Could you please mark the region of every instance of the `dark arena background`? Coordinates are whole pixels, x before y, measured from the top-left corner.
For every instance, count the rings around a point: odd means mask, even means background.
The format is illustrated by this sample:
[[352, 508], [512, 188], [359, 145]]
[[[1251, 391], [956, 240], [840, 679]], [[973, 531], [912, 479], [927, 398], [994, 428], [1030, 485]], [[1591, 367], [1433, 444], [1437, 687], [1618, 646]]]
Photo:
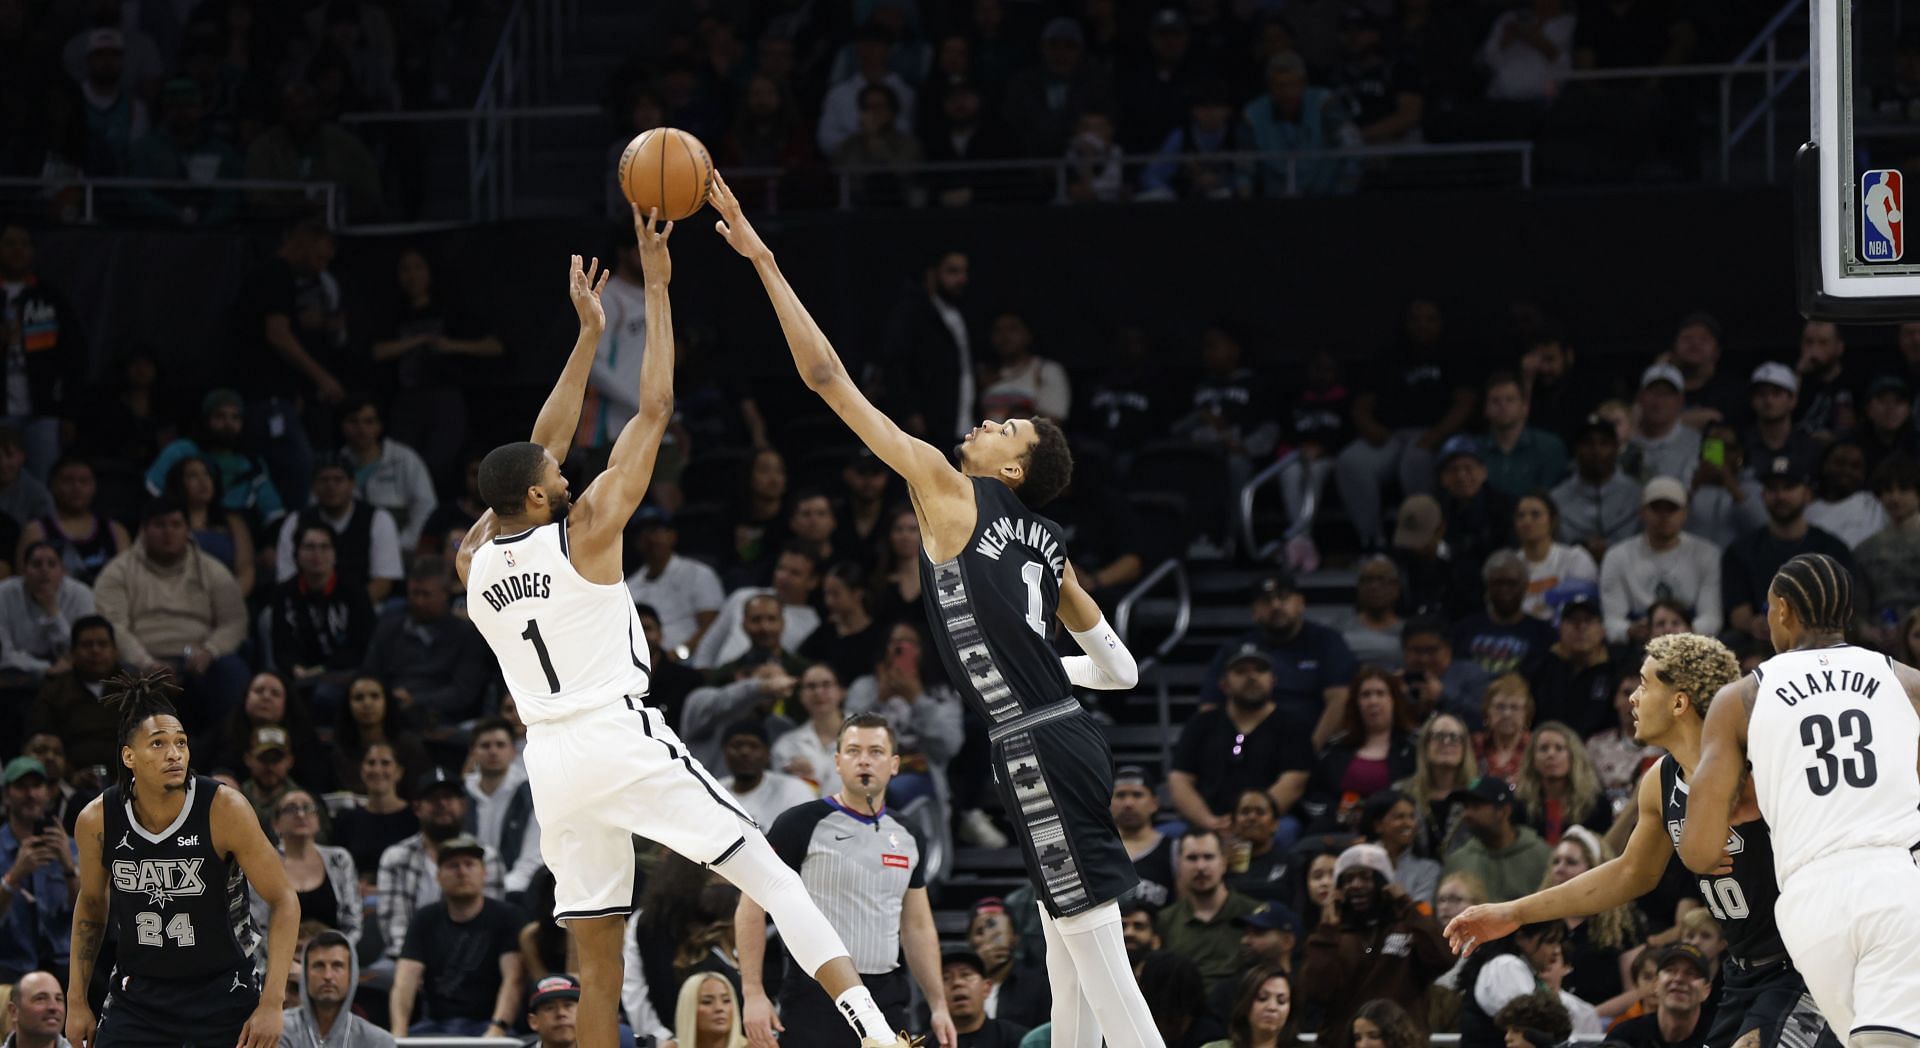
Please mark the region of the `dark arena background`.
[[[1746, 669], [1769, 657], [1768, 582], [1794, 554], [1830, 553], [1853, 573], [1852, 640], [1911, 664], [1920, 643], [1920, 323], [1904, 302], [1860, 310], [1809, 290], [1834, 222], [1856, 278], [1901, 269], [1900, 168], [1920, 152], [1920, 8], [1892, 0], [1850, 15], [1844, 136], [1814, 130], [1807, 3], [1667, 0], [0, 0], [0, 286], [7, 296], [0, 445], [0, 738], [7, 826], [0, 830], [0, 1023], [33, 1048], [65, 1028], [76, 819], [120, 769], [120, 721], [99, 699], [115, 674], [169, 671], [197, 770], [243, 793], [300, 892], [300, 947], [331, 928], [352, 944], [351, 997], [318, 1003], [296, 957], [286, 1023], [332, 1046], [349, 1013], [412, 1044], [464, 1037], [570, 1045], [578, 961], [555, 907], [521, 750], [527, 735], [451, 565], [480, 512], [479, 457], [528, 433], [579, 332], [566, 271], [575, 254], [614, 267], [577, 439], [563, 469], [576, 498], [606, 466], [648, 352], [640, 258], [613, 164], [635, 134], [672, 126], [699, 138], [863, 392], [903, 429], [946, 450], [983, 419], [1053, 417], [1074, 447], [1072, 487], [1046, 508], [1083, 583], [1139, 663], [1137, 687], [1078, 693], [1114, 751], [1114, 819], [1143, 882], [1121, 905], [1129, 958], [1167, 1044], [1386, 1046], [1581, 1041], [1704, 1042], [1726, 977], [1727, 922], [1747, 916], [1678, 863], [1638, 901], [1501, 942], [1542, 989], [1529, 1012], [1469, 989], [1496, 961], [1458, 966], [1440, 930], [1468, 904], [1509, 901], [1619, 856], [1638, 817], [1634, 791], [1661, 751], [1635, 742], [1634, 696], [1649, 640], [1682, 632], [1720, 638]], [[774, 309], [705, 208], [671, 236], [675, 411], [622, 552], [649, 646], [650, 706], [765, 829], [790, 805], [839, 794], [833, 747], [843, 715], [886, 716], [903, 760], [886, 807], [914, 835], [943, 963], [911, 991], [907, 1028], [927, 1032], [929, 982], [967, 1045], [1048, 1045], [1048, 952], [984, 722], [946, 678], [921, 594], [919, 530], [904, 486], [798, 378]], [[733, 1048], [797, 972], [774, 937], [763, 987], [740, 987], [731, 885], [638, 836], [621, 1033], [654, 1048]], [[480, 897], [438, 864], [463, 833], [486, 851]], [[1795, 151], [1812, 139], [1842, 155], [1837, 206]], [[83, 995], [100, 1011], [113, 943]]]

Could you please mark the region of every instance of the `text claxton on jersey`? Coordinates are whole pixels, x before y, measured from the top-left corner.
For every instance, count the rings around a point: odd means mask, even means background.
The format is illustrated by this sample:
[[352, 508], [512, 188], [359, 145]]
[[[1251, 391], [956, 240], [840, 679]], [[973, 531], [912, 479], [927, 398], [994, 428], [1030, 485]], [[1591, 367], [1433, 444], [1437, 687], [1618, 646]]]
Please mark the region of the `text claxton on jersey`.
[[549, 573], [529, 573], [508, 576], [480, 591], [482, 596], [495, 611], [501, 610], [508, 604], [526, 597], [550, 598], [552, 594], [552, 577]]
[[1773, 690], [1785, 705], [1794, 706], [1800, 701], [1825, 693], [1843, 691], [1868, 699], [1873, 698], [1880, 685], [1879, 680], [1863, 672], [1840, 669], [1804, 673], [1805, 687], [1793, 680], [1786, 680]]
[[1036, 523], [1025, 519], [1013, 519], [1003, 516], [983, 528], [975, 549], [978, 554], [997, 561], [1010, 543], [1017, 541], [1034, 549], [1047, 563], [1053, 574], [1058, 578], [1063, 573], [1065, 562], [1058, 543], [1051, 533]]

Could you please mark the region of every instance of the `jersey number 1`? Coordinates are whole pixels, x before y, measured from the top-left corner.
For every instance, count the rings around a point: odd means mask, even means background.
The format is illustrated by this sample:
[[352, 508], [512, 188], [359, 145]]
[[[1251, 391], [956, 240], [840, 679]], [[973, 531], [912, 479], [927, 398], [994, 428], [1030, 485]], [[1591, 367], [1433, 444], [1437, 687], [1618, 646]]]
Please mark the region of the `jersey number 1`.
[[542, 638], [536, 621], [529, 618], [525, 631], [519, 636], [531, 642], [536, 652], [551, 692], [556, 694], [561, 688], [547, 648]]
[[1028, 561], [1021, 569], [1022, 578], [1027, 590], [1028, 604], [1026, 622], [1029, 628], [1042, 637], [1046, 637], [1046, 625], [1043, 614], [1043, 596], [1042, 587], [1046, 566], [1038, 561]]

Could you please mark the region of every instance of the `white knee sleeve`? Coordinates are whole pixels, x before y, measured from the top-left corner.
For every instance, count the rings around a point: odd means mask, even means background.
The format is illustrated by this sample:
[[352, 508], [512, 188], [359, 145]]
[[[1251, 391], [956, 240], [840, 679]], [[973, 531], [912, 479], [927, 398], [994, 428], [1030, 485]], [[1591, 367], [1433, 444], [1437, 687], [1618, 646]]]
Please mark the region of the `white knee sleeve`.
[[743, 844], [731, 857], [712, 867], [769, 914], [791, 954], [807, 974], [814, 975], [832, 959], [849, 955], [846, 946], [807, 893], [797, 873], [779, 859], [760, 832], [749, 828]]
[[[1049, 946], [1048, 969], [1054, 985], [1055, 1003], [1053, 1014], [1055, 1043], [1075, 1048], [1094, 1048], [1103, 1037], [1111, 1048], [1165, 1048], [1163, 1040], [1140, 991], [1126, 952], [1118, 904], [1112, 900], [1091, 910], [1065, 918], [1052, 918], [1042, 906], [1041, 915]], [[1070, 966], [1072, 1014], [1063, 1014], [1061, 976], [1056, 973], [1061, 953]], [[1062, 1020], [1068, 1024], [1063, 1036]]]

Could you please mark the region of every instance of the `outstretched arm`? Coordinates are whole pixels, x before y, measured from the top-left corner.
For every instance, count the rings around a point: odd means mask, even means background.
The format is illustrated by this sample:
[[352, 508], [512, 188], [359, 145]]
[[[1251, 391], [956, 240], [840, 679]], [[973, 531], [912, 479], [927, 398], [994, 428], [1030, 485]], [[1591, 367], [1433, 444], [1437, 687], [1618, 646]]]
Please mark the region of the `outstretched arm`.
[[580, 330], [563, 371], [537, 416], [531, 440], [545, 448], [560, 462], [566, 459], [578, 426], [579, 416], [593, 360], [605, 323], [601, 297], [612, 270], [599, 270], [597, 257], [583, 269], [580, 255], [572, 255], [569, 294], [579, 319]]
[[800, 376], [881, 460], [903, 477], [917, 497], [927, 494], [969, 495], [967, 482], [938, 449], [905, 433], [866, 399], [850, 376], [828, 340], [783, 276], [772, 254], [743, 215], [739, 203], [717, 172], [709, 200], [722, 217], [715, 227], [737, 252], [752, 262], [776, 311]]
[[1723, 864], [1736, 804], [1741, 798], [1745, 774], [1747, 729], [1757, 686], [1749, 676], [1723, 687], [1712, 702], [1705, 720], [1700, 761], [1690, 783], [1687, 817], [1678, 848], [1683, 863], [1695, 873], [1709, 873]]
[[592, 546], [587, 557], [598, 557], [602, 546], [612, 550], [612, 571], [620, 571], [620, 531], [637, 508], [653, 475], [653, 460], [660, 450], [660, 438], [674, 415], [674, 308], [665, 290], [674, 275], [674, 263], [666, 251], [666, 239], [674, 233], [674, 222], [658, 229], [659, 211], [642, 214], [634, 206], [634, 232], [639, 235], [639, 266], [647, 284], [647, 350], [639, 362], [639, 410], [620, 430], [607, 460], [607, 468], [579, 499], [588, 524], [581, 543]]
[[1453, 949], [1463, 956], [1526, 925], [1553, 919], [1595, 915], [1633, 900], [1656, 889], [1669, 861], [1671, 847], [1661, 813], [1660, 764], [1644, 774], [1637, 790], [1638, 818], [1623, 854], [1564, 883], [1509, 902], [1472, 905], [1449, 922], [1444, 932]]

